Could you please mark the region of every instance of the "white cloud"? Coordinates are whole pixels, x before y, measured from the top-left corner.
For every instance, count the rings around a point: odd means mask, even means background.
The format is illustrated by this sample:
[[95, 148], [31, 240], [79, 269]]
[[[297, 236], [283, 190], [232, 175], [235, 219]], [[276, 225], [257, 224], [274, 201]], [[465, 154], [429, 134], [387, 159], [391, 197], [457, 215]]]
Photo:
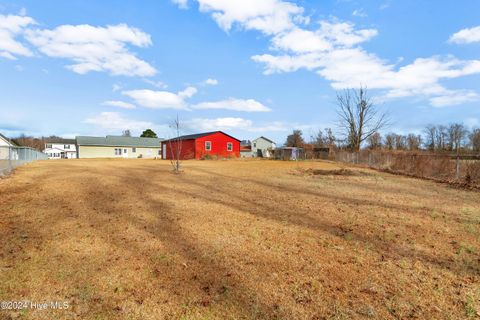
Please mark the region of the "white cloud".
[[467, 127], [471, 128], [471, 129], [480, 127], [480, 118], [476, 118], [470, 117], [466, 119], [465, 120], [464, 122]]
[[473, 91], [465, 90], [457, 90], [453, 91], [449, 90], [443, 95], [437, 96], [430, 99], [431, 104], [436, 107], [442, 107], [446, 106], [457, 105], [469, 102], [478, 101], [479, 99], [479, 95]]
[[188, 87], [184, 90], [179, 92], [178, 95], [180, 97], [184, 99], [190, 98], [197, 93], [197, 89], [194, 87]]
[[[415, 96], [421, 96], [427, 98], [435, 106], [450, 104], [453, 105], [473, 100], [472, 93], [465, 95], [465, 90], [456, 91], [447, 89], [440, 84], [441, 80], [452, 79], [468, 75], [480, 73], [480, 60], [474, 60], [466, 61], [457, 59], [451, 56], [443, 57], [435, 56], [428, 58], [418, 58], [409, 64], [399, 67], [384, 60], [358, 46], [359, 43], [366, 41], [377, 34], [376, 30], [366, 29], [356, 31], [352, 24], [322, 22], [320, 29], [315, 32], [301, 29], [302, 33], [308, 34], [314, 39], [321, 39], [328, 45], [306, 47], [301, 41], [302, 37], [292, 38], [292, 42], [283, 46], [278, 44], [278, 36], [272, 38], [272, 44], [276, 49], [281, 51], [279, 55], [267, 54], [252, 56], [253, 61], [265, 64], [265, 74], [292, 72], [302, 69], [312, 70], [330, 82], [334, 89], [350, 88], [365, 85], [372, 89], [385, 90], [385, 98], [391, 99]], [[296, 39], [302, 47], [296, 46]], [[299, 32], [293, 28], [292, 33]], [[309, 40], [309, 44], [315, 43]]]
[[217, 79], [209, 78], [205, 80], [204, 83], [206, 85], [210, 85], [215, 86], [219, 84], [218, 80]]
[[240, 129], [238, 130], [249, 128], [252, 126], [253, 122], [250, 120], [246, 120], [242, 118], [227, 117], [227, 118], [206, 119], [204, 118], [196, 118], [189, 120], [183, 122], [184, 126], [192, 130], [201, 131], [228, 130], [235, 129]]
[[280, 50], [287, 50], [295, 52], [313, 52], [330, 50], [332, 46], [328, 41], [317, 34], [315, 32], [299, 28], [295, 28], [289, 31], [276, 35], [272, 40], [273, 48]]
[[237, 24], [243, 28], [250, 30], [257, 30], [267, 34], [274, 34], [293, 27], [295, 23], [301, 21], [306, 23], [306, 19], [302, 15], [304, 9], [293, 3], [279, 0], [244, 0], [240, 1], [222, 0], [197, 0], [200, 7], [200, 11], [211, 13], [213, 18], [221, 28], [227, 31], [231, 29], [233, 24]]
[[466, 44], [471, 43], [480, 42], [480, 26], [475, 27], [462, 29], [458, 32], [454, 34], [450, 37], [449, 42], [461, 44]]
[[126, 109], [134, 109], [137, 107], [133, 104], [122, 101], [106, 101], [102, 103], [103, 105], [116, 107]]
[[133, 131], [138, 132], [154, 126], [154, 124], [150, 122], [144, 121], [132, 120], [125, 118], [120, 114], [116, 112], [103, 112], [93, 117], [88, 118], [84, 121], [87, 123], [108, 131], [113, 131], [120, 132], [123, 130], [129, 129]]
[[183, 9], [187, 9], [188, 7], [188, 0], [170, 0], [180, 8]]
[[351, 47], [358, 44], [369, 40], [374, 37], [378, 35], [378, 31], [375, 29], [365, 29], [355, 30], [354, 24], [346, 22], [336, 22], [320, 21], [320, 28], [318, 32], [321, 36], [325, 38], [335, 45], [343, 47]]
[[30, 50], [21, 43], [15, 38], [25, 32], [25, 28], [36, 23], [31, 17], [15, 15], [0, 15], [0, 57], [6, 58], [12, 60], [18, 59], [16, 56], [32, 56], [33, 54]]
[[155, 81], [148, 79], [143, 79], [144, 82], [149, 84], [157, 88], [164, 89], [165, 89], [169, 86], [168, 85], [161, 81]]
[[367, 29], [355, 30], [354, 25], [350, 23], [340, 22], [335, 23], [326, 21], [321, 21], [318, 30], [312, 31], [297, 27], [278, 34], [272, 38], [273, 49], [288, 51], [296, 53], [327, 52], [335, 49], [348, 48], [358, 44], [369, 40], [377, 35], [378, 31], [374, 29]]
[[48, 56], [69, 59], [75, 62], [67, 67], [76, 73], [83, 74], [93, 71], [103, 71], [108, 72], [113, 75], [136, 76], [152, 76], [157, 72], [150, 64], [136, 57], [134, 53], [130, 52], [127, 46], [128, 44], [139, 47], [147, 47], [152, 44], [150, 36], [138, 29], [130, 27], [124, 23], [118, 25], [103, 27], [97, 27], [89, 25], [61, 25], [54, 29], [34, 30], [26, 30], [26, 36], [27, 40], [37, 47], [43, 53]]
[[361, 9], [357, 9], [352, 12], [352, 16], [360, 17], [362, 18], [367, 17], [367, 15], [363, 8]]
[[284, 131], [288, 130], [284, 124], [280, 122], [276, 122], [268, 123], [257, 125], [251, 120], [235, 117], [227, 117], [223, 118], [217, 118], [213, 119], [205, 118], [196, 118], [189, 120], [183, 121], [183, 125], [188, 129], [192, 131], [210, 131], [221, 130], [225, 131], [232, 130], [238, 131], [257, 132], [263, 132]]
[[267, 112], [272, 110], [261, 103], [253, 99], [245, 99], [247, 100], [240, 99], [230, 98], [225, 100], [213, 102], [205, 102], [197, 104], [192, 106], [193, 109], [221, 109], [238, 111], [251, 112]]
[[166, 91], [157, 91], [145, 89], [141, 90], [137, 90], [123, 91], [122, 94], [127, 96], [131, 98], [139, 105], [147, 108], [158, 109], [165, 109], [169, 108], [174, 109], [188, 109], [188, 106], [185, 100], [192, 97], [197, 91], [197, 89], [193, 87], [187, 87], [186, 89], [177, 93], [174, 93]]
[[[418, 58], [411, 63], [399, 67], [400, 60], [393, 64], [364, 49], [360, 45], [378, 35], [378, 29], [357, 29], [353, 23], [341, 22], [336, 19], [328, 21], [324, 20], [319, 22], [320, 26], [314, 29], [305, 26], [310, 21], [303, 15], [304, 9], [294, 3], [278, 0], [259, 1], [255, 0], [234, 1], [224, 0], [197, 0], [200, 5], [200, 11], [210, 13], [219, 26], [227, 32], [235, 24], [247, 30], [257, 30], [270, 37], [272, 54], [260, 54], [252, 56], [252, 60], [265, 65], [265, 74], [296, 71], [300, 69], [307, 69], [330, 81], [333, 88], [340, 89], [364, 85], [370, 88], [383, 90], [384, 97], [389, 99], [416, 96], [421, 96], [427, 99], [435, 106], [460, 103], [470, 101], [474, 98], [474, 92], [463, 90], [450, 90], [439, 84], [442, 79], [452, 79], [468, 75], [480, 73], [480, 60], [461, 61], [451, 56], [441, 57]], [[480, 26], [470, 29], [465, 29], [453, 35], [450, 42], [471, 42], [480, 41]], [[355, 10], [352, 15], [365, 16], [364, 10]], [[382, 5], [382, 10], [391, 5], [389, 0]]]
[[112, 91], [114, 92], [118, 91], [123, 87], [119, 84], [113, 84], [112, 87]]

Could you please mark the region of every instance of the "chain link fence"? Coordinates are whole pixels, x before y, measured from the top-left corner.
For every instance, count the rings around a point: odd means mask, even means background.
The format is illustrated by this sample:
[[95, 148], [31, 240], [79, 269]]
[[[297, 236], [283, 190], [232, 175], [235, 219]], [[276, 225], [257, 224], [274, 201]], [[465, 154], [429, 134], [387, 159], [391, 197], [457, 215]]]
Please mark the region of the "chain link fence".
[[0, 176], [6, 175], [10, 172], [17, 167], [30, 162], [38, 160], [43, 160], [48, 159], [47, 155], [32, 148], [24, 147], [0, 146]]
[[442, 181], [455, 182], [480, 187], [480, 155], [458, 155], [405, 152], [397, 152], [379, 151], [363, 150], [358, 152], [336, 151], [330, 154], [330, 159], [335, 161], [355, 164], [386, 171], [418, 177]]

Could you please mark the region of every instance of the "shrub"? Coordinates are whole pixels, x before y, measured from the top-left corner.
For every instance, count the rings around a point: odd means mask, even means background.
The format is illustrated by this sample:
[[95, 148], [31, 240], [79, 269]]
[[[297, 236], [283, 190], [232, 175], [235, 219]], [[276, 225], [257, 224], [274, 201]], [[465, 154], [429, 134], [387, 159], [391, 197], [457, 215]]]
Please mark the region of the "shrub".
[[213, 156], [209, 154], [205, 154], [201, 156], [200, 159], [201, 160], [213, 160]]

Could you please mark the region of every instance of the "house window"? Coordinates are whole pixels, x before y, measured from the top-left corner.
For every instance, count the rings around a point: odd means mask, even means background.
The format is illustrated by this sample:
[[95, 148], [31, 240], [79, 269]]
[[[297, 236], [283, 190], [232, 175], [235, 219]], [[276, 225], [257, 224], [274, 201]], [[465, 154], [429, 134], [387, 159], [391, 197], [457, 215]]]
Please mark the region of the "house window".
[[227, 145], [227, 151], [233, 151], [233, 144], [230, 142], [228, 142]]
[[52, 148], [52, 144], [46, 144], [46, 148]]
[[70, 145], [69, 144], [65, 144], [67, 145], [64, 145], [64, 149], [70, 149]]
[[132, 153], [136, 153], [136, 147], [132, 147]]
[[122, 153], [122, 149], [118, 148], [115, 148], [115, 155], [121, 155]]
[[128, 150], [127, 152], [127, 149], [124, 149], [123, 152], [125, 154], [127, 154]]
[[160, 149], [158, 151], [158, 155], [162, 155], [162, 153]]
[[254, 148], [256, 148], [256, 142], [254, 142], [253, 145]]
[[211, 151], [211, 146], [212, 148], [211, 141], [206, 141], [205, 144], [205, 150], [207, 151]]

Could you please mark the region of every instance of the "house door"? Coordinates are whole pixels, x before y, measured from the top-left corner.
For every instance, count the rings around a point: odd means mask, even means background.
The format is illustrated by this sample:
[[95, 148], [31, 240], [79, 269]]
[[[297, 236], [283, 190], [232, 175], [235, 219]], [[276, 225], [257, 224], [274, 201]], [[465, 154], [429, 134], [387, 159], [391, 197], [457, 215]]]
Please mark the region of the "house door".
[[124, 148], [126, 149], [123, 149], [123, 155], [122, 153], [123, 157], [124, 158], [128, 158], [128, 149]]
[[162, 159], [166, 159], [166, 146], [165, 144], [162, 148]]

